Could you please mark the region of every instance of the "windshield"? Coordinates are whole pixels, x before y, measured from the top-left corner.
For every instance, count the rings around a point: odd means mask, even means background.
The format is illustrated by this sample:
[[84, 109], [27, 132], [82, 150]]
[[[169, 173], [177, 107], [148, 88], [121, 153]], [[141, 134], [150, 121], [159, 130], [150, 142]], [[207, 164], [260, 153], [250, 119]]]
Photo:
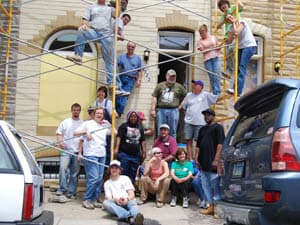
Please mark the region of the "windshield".
[[274, 134], [273, 133], [279, 107], [265, 112], [259, 113], [252, 115], [242, 115], [235, 130], [234, 131], [229, 144], [231, 145], [235, 145], [240, 142], [244, 140], [250, 140], [262, 138], [266, 136]]

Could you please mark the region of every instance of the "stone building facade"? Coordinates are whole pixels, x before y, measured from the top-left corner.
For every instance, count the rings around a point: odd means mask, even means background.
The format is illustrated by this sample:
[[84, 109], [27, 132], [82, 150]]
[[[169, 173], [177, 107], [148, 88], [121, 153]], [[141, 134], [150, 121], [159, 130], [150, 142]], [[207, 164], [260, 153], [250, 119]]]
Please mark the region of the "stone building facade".
[[[94, 81], [104, 82], [103, 71], [104, 67], [99, 46], [91, 47], [91, 53], [87, 59], [95, 59], [83, 69], [77, 66], [72, 67], [63, 57], [71, 52], [56, 52], [52, 54], [47, 53], [61, 32], [65, 30], [75, 32], [79, 24], [84, 10], [91, 1], [77, 0], [57, 0], [49, 1], [35, 0], [22, 3], [14, 0], [16, 9], [14, 13], [14, 33], [21, 40], [14, 43], [12, 47], [16, 47], [11, 56], [12, 60], [17, 59], [21, 61], [10, 66], [10, 77], [17, 78], [16, 89], [13, 84], [9, 89], [11, 93], [9, 111], [9, 119], [18, 128], [31, 134], [49, 138], [54, 135], [55, 129], [59, 122], [70, 114], [69, 109], [71, 103], [77, 101], [86, 109], [95, 96], [96, 87], [101, 84]], [[196, 47], [199, 36], [197, 29], [200, 24], [206, 23], [212, 28], [214, 23], [221, 13], [217, 10], [218, 17], [214, 17], [216, 10], [214, 1], [197, 0], [181, 1], [146, 1], [129, 0], [128, 11], [132, 18], [132, 22], [125, 28], [125, 35], [126, 39], [135, 41], [138, 46], [135, 52], [142, 56], [147, 48], [151, 50], [149, 61], [143, 62], [146, 67], [141, 88], [133, 91], [126, 110], [135, 109], [144, 111], [147, 117], [146, 126], [153, 126], [153, 122], [150, 118], [149, 111], [151, 100], [151, 94], [156, 84], [163, 79], [165, 70], [169, 67], [176, 67], [179, 71], [179, 80], [189, 89], [191, 79], [203, 79], [206, 85], [205, 89], [209, 91], [209, 84], [206, 72], [203, 71], [202, 57], [197, 52]], [[280, 26], [283, 22], [288, 29], [296, 24], [295, 0], [286, 1], [283, 12], [280, 11], [280, 0], [261, 0], [257, 1], [243, 0], [245, 7], [242, 17], [248, 20], [254, 34], [258, 37], [259, 51], [255, 59], [253, 84], [257, 85], [278, 76], [273, 69], [274, 62], [279, 61], [280, 47]], [[294, 76], [296, 54], [292, 53], [285, 57], [284, 76]], [[171, 62], [167, 64], [160, 63], [168, 58], [167, 54], [173, 57], [188, 55], [184, 60], [193, 66]], [[299, 35], [296, 30], [285, 42], [285, 49], [291, 48], [299, 43]], [[173, 46], [168, 42], [165, 47], [163, 41], [168, 39], [186, 41], [187, 46]], [[119, 55], [126, 51], [126, 41], [116, 43]], [[78, 85], [90, 78], [90, 82], [84, 83], [84, 89], [80, 89]], [[78, 84], [69, 88], [63, 89], [73, 82]], [[218, 34], [220, 41], [222, 38], [222, 30]], [[51, 79], [56, 76], [62, 76], [55, 80]], [[22, 61], [23, 57], [32, 57]], [[125, 118], [121, 118], [118, 122], [123, 122]], [[1, 59], [4, 54], [2, 50]], [[82, 100], [83, 96], [87, 100]], [[280, 19], [281, 15], [284, 21]]]

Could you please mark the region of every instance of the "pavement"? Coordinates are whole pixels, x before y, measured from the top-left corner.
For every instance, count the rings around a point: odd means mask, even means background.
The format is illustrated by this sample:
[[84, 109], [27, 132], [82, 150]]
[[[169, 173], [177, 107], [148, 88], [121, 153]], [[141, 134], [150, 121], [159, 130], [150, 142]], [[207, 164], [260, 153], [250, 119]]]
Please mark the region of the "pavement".
[[[199, 208], [196, 203], [197, 199], [194, 195], [191, 199], [189, 208], [185, 209], [178, 205], [175, 207], [170, 207], [169, 204], [165, 204], [163, 208], [155, 208], [155, 201], [149, 201], [139, 207], [145, 218], [144, 225], [170, 225], [168, 224], [177, 225], [223, 225], [225, 220], [216, 219], [212, 216], [207, 216], [199, 214]], [[54, 211], [54, 225], [120, 225], [124, 225], [128, 223], [118, 221], [109, 215], [102, 209], [89, 210], [81, 207], [83, 192], [78, 193], [78, 199], [69, 201], [64, 203], [58, 203], [48, 202], [48, 199], [55, 195], [48, 190], [45, 193], [46, 201], [44, 205], [44, 209]]]

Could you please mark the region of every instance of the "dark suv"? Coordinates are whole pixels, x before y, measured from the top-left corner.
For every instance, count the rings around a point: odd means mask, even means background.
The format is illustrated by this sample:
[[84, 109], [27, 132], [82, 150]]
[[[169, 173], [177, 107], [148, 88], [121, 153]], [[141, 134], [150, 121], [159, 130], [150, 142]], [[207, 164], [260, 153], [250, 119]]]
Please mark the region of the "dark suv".
[[300, 142], [300, 80], [292, 79], [276, 79], [261, 86], [253, 92], [241, 97], [235, 105], [235, 109], [240, 113], [228, 133], [223, 146], [222, 157], [224, 165], [220, 185], [222, 198], [221, 201], [217, 202], [216, 213], [227, 221], [228, 224], [251, 224], [255, 225], [280, 224], [285, 225], [296, 224], [300, 224]]

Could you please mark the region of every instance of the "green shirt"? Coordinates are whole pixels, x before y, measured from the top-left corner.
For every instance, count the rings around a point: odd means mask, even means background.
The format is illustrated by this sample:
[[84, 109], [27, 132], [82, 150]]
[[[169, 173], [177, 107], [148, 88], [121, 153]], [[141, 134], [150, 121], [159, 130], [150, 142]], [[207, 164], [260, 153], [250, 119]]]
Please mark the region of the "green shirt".
[[[226, 15], [232, 15], [236, 18], [237, 18], [236, 15], [236, 7], [237, 6], [233, 5], [229, 8], [228, 9]], [[228, 38], [228, 33], [232, 24], [228, 22], [225, 21], [225, 38]], [[240, 13], [244, 10], [241, 8], [239, 8], [238, 20], [242, 19], [240, 17]], [[224, 15], [221, 16], [221, 21], [225, 20], [224, 19]]]
[[187, 93], [184, 87], [180, 84], [179, 83], [169, 84], [166, 82], [162, 82], [157, 85], [152, 94], [152, 96], [157, 98], [157, 108], [175, 108], [179, 106], [182, 100], [183, 100]]
[[186, 161], [182, 164], [178, 162], [180, 161], [174, 161], [171, 166], [171, 170], [175, 170], [174, 171], [175, 176], [179, 178], [183, 178], [188, 176], [189, 172], [193, 173], [193, 167], [192, 162], [188, 161]]

